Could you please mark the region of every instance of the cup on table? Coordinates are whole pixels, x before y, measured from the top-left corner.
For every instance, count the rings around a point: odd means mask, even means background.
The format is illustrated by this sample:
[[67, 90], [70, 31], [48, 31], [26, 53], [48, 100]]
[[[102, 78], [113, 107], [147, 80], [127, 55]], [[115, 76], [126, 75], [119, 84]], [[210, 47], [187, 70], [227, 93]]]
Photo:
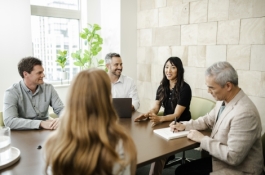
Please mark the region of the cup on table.
[[10, 154], [11, 142], [10, 133], [10, 129], [9, 127], [1, 126], [0, 127], [0, 162], [10, 158]]

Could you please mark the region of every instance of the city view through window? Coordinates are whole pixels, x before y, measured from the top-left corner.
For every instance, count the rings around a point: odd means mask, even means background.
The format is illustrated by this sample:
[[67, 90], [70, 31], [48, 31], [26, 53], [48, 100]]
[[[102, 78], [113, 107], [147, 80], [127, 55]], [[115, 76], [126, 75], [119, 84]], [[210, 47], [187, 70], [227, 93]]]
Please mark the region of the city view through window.
[[73, 60], [70, 55], [74, 52], [79, 49], [79, 27], [78, 20], [48, 17], [32, 16], [31, 20], [32, 22], [32, 35], [33, 55], [43, 61], [43, 66], [45, 70], [45, 78], [49, 81], [56, 81], [60, 80], [60, 75], [61, 67], [55, 62], [57, 54], [59, 50], [67, 50], [68, 54], [67, 64], [65, 69], [68, 74], [70, 80], [77, 72], [79, 68], [73, 65]]
[[[74, 60], [70, 55], [80, 49], [85, 49], [84, 41], [80, 39], [79, 34], [87, 25], [88, 21], [100, 21], [99, 25], [101, 26], [100, 34], [103, 39], [102, 51], [97, 56], [98, 59], [104, 59], [105, 55], [110, 52], [115, 52], [120, 53], [120, 1], [116, 0], [100, 0], [100, 8], [95, 12], [88, 8], [97, 8], [98, 1], [76, 0], [31, 0], [31, 24], [33, 56], [34, 56], [42, 60], [45, 71], [45, 81], [54, 84], [58, 84], [62, 83], [65, 84], [69, 83], [76, 74], [80, 71], [80, 67], [74, 66]], [[61, 68], [56, 61], [56, 57], [59, 50], [65, 50], [69, 53], [67, 55], [68, 57], [65, 69], [67, 72], [67, 78], [62, 81]], [[92, 22], [91, 24], [97, 23], [96, 22]]]
[[[59, 50], [65, 50], [68, 52], [66, 65], [65, 70], [67, 73], [67, 79], [64, 81], [71, 80], [73, 76], [79, 72], [79, 67], [73, 65], [73, 60], [71, 57], [71, 53], [75, 52], [75, 51], [80, 49], [79, 44], [79, 19], [72, 19], [52, 17], [48, 14], [45, 16], [35, 16], [33, 13], [31, 17], [32, 41], [33, 55], [38, 58], [42, 60], [44, 69], [45, 77], [45, 81], [52, 83], [61, 82], [61, 68], [56, 62], [56, 56]], [[47, 1], [39, 0], [32, 0], [30, 4], [61, 8], [73, 9], [78, 10], [78, 0], [45, 0]]]

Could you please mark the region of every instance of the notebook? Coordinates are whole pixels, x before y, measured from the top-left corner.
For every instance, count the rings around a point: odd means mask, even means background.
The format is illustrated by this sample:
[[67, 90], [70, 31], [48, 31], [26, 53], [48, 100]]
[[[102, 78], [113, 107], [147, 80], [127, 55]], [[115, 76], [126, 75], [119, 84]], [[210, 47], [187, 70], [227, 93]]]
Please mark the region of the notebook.
[[131, 118], [132, 114], [132, 98], [113, 98], [113, 105], [117, 113], [120, 118]]
[[177, 138], [184, 137], [188, 135], [189, 131], [183, 131], [175, 132], [173, 133], [170, 129], [170, 127], [166, 127], [168, 128], [157, 129], [153, 130], [153, 132], [159, 135], [168, 140]]

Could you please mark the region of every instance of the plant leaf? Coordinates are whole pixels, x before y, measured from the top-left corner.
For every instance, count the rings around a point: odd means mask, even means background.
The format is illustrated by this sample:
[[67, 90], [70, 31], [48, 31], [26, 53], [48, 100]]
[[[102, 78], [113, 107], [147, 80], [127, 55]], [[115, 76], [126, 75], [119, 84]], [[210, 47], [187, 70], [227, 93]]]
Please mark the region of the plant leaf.
[[84, 66], [84, 64], [80, 62], [74, 62], [74, 65], [77, 66]]
[[56, 60], [55, 60], [62, 69], [66, 66], [67, 60], [67, 50], [62, 50], [64, 51], [59, 50], [57, 51], [58, 53], [56, 57]]
[[97, 32], [102, 29], [101, 28], [98, 24], [93, 24], [93, 25], [88, 23], [86, 28], [84, 28], [83, 27], [82, 32], [79, 33], [80, 38], [84, 40], [83, 41], [86, 47], [86, 49], [77, 51], [76, 52], [71, 54], [72, 57], [75, 61], [74, 65], [79, 66], [84, 68], [88, 68], [92, 66], [98, 67], [102, 67], [106, 65], [104, 65], [104, 60], [100, 58], [99, 62], [95, 56], [102, 50], [102, 46], [103, 40], [99, 33]]
[[95, 30], [100, 30], [101, 28], [98, 24], [94, 24], [94, 26], [93, 26]]
[[83, 39], [87, 39], [87, 34], [83, 33], [80, 33], [80, 37]]
[[90, 33], [91, 32], [87, 29], [89, 28], [85, 28], [83, 29], [86, 35]]
[[103, 64], [104, 62], [103, 58], [102, 60], [101, 58], [98, 62], [99, 65]]

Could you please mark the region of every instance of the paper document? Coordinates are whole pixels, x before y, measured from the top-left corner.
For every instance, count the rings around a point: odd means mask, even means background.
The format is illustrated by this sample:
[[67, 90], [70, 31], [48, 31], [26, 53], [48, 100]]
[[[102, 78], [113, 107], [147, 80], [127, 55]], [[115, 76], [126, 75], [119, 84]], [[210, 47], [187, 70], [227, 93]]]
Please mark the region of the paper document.
[[176, 132], [175, 130], [174, 134], [170, 129], [170, 127], [166, 128], [158, 129], [153, 130], [153, 132], [163, 137], [168, 140], [178, 138], [188, 136], [186, 135], [190, 132], [188, 131], [182, 131]]

